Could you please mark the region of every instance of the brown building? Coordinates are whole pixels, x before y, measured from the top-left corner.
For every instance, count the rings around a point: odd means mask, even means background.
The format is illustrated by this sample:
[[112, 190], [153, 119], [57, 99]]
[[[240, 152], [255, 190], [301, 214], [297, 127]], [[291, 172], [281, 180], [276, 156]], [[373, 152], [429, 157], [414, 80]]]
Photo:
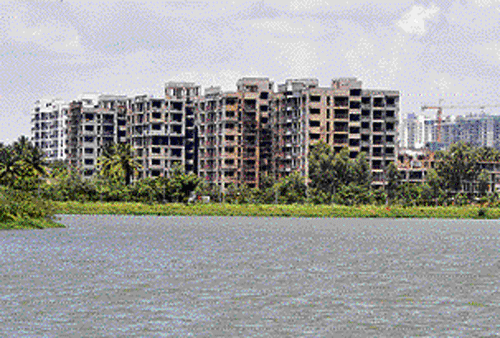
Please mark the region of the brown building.
[[273, 152], [275, 160], [276, 176], [278, 178], [297, 170], [307, 178], [309, 147], [320, 141], [327, 142], [336, 152], [346, 147], [350, 150], [350, 158], [354, 158], [361, 152], [366, 152], [374, 175], [374, 185], [383, 184], [383, 171], [386, 166], [397, 159], [397, 133], [399, 109], [399, 93], [395, 91], [362, 89], [362, 83], [355, 78], [333, 79], [331, 87], [319, 87], [316, 79], [287, 80], [285, 84], [278, 86], [277, 107], [273, 112], [274, 138]]
[[205, 100], [199, 115], [199, 137], [200, 175], [209, 182], [218, 185], [223, 189], [227, 188], [230, 184], [246, 184], [250, 187], [257, 187], [262, 176], [270, 173], [271, 167], [272, 133], [269, 117], [273, 102], [273, 83], [266, 78], [244, 78], [237, 81], [237, 92], [223, 92], [217, 87], [208, 88], [205, 93]]

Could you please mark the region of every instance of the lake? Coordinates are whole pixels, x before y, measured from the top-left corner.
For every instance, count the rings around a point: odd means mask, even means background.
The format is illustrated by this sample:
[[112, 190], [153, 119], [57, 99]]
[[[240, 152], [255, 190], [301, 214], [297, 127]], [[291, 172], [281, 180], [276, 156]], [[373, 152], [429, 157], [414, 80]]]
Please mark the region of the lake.
[[488, 336], [500, 333], [499, 283], [500, 273], [500, 223], [496, 221], [473, 220], [358, 219], [251, 218], [247, 217], [146, 217], [114, 216], [61, 216], [60, 220], [68, 228], [27, 231], [0, 231], [0, 337], [26, 336], [55, 337], [65, 336], [230, 337], [323, 337]]

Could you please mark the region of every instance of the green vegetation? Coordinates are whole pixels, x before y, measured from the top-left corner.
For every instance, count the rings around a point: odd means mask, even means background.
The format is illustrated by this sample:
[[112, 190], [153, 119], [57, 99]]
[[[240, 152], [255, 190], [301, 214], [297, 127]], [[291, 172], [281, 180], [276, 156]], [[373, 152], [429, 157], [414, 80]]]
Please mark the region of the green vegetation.
[[[185, 173], [181, 166], [174, 167], [165, 177], [147, 178], [136, 181], [131, 180], [140, 167], [135, 160], [132, 148], [126, 144], [117, 144], [106, 147], [98, 161], [100, 171], [91, 179], [84, 179], [78, 170], [61, 162], [47, 165], [41, 151], [30, 144], [24, 136], [10, 146], [0, 145], [0, 186], [3, 186], [0, 223], [28, 227], [32, 219], [44, 226], [51, 225], [52, 210], [61, 213], [184, 215], [282, 216], [305, 217], [379, 217], [498, 218], [499, 202], [497, 194], [490, 192], [490, 173], [481, 167], [480, 161], [499, 161], [500, 155], [498, 151], [486, 148], [473, 148], [464, 144], [453, 145], [449, 150], [436, 153], [436, 166], [428, 171], [426, 181], [422, 184], [411, 184], [404, 182], [394, 163], [389, 164], [383, 174], [386, 185], [378, 190], [372, 186], [372, 176], [367, 156], [363, 152], [355, 158], [350, 158], [347, 148], [335, 153], [331, 147], [321, 142], [311, 148], [309, 160], [309, 185], [298, 172], [276, 179], [271, 176], [260, 177], [260, 187], [250, 188], [244, 184], [229, 186], [223, 193], [218, 187], [193, 174]], [[193, 196], [210, 196], [210, 205], [194, 203], [189, 198]], [[15, 203], [5, 194], [24, 195], [22, 204], [18, 198]], [[33, 209], [44, 210], [44, 214], [30, 213], [28, 205]], [[475, 187], [472, 194], [469, 189], [473, 183]]]
[[49, 203], [43, 201], [23, 192], [16, 191], [5, 189], [0, 189], [0, 229], [27, 229], [31, 228], [36, 229], [40, 229], [54, 227], [63, 227], [52, 220], [54, 212], [53, 206]]
[[99, 202], [55, 202], [55, 209], [57, 213], [66, 214], [106, 214], [139, 215], [180, 216], [237, 216], [282, 217], [327, 217], [350, 218], [427, 218], [490, 219], [500, 218], [500, 208], [489, 209], [486, 215], [480, 216], [481, 207], [474, 206], [460, 207], [451, 206], [447, 207], [414, 207], [394, 206], [388, 207], [384, 206], [366, 205], [355, 206], [300, 204], [285, 205], [263, 204], [239, 204], [218, 203], [189, 205], [181, 203], [155, 204], [116, 202], [103, 203]]

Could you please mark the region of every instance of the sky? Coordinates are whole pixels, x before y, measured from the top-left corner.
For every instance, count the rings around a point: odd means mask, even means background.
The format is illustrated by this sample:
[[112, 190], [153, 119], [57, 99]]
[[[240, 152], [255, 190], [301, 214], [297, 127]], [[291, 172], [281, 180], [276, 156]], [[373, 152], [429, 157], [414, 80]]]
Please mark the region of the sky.
[[[399, 90], [401, 95], [401, 114], [414, 113], [420, 114], [422, 105], [437, 104], [441, 98], [446, 105], [494, 105], [500, 103], [500, 0], [446, 1], [325, 1], [321, 0], [287, 1], [72, 1], [0, 1], [0, 142], [10, 143], [22, 135], [30, 136], [30, 114], [36, 100], [43, 98], [59, 98], [70, 101], [87, 92], [130, 95], [143, 94], [162, 96], [164, 83], [170, 81], [194, 81], [204, 88], [215, 84], [228, 91], [236, 90], [236, 81], [242, 77], [259, 76], [268, 77], [276, 83], [282, 83], [289, 78], [317, 77], [321, 86], [330, 86], [331, 79], [342, 77], [356, 77], [363, 82], [363, 88]], [[463, 109], [448, 109], [445, 114], [465, 114]], [[500, 112], [500, 108], [486, 108], [486, 112]]]

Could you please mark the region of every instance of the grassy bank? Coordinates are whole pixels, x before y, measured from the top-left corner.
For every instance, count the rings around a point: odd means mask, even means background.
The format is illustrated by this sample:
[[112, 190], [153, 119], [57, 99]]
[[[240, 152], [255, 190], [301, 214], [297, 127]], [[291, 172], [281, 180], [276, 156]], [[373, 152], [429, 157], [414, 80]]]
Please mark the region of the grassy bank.
[[53, 221], [52, 218], [54, 210], [51, 203], [37, 199], [26, 193], [2, 189], [0, 192], [0, 230], [15, 229], [39, 229], [59, 227], [63, 227], [63, 226]]
[[455, 207], [409, 207], [393, 206], [389, 207], [381, 206], [359, 206], [301, 205], [261, 205], [245, 204], [241, 205], [229, 204], [198, 204], [194, 205], [174, 204], [158, 204], [152, 205], [140, 203], [107, 203], [91, 202], [87, 203], [73, 202], [56, 202], [54, 205], [56, 213], [65, 214], [106, 214], [139, 215], [182, 216], [245, 216], [268, 217], [316, 217], [361, 218], [446, 218], [469, 219], [500, 219], [500, 208], [484, 208], [477, 206]]

